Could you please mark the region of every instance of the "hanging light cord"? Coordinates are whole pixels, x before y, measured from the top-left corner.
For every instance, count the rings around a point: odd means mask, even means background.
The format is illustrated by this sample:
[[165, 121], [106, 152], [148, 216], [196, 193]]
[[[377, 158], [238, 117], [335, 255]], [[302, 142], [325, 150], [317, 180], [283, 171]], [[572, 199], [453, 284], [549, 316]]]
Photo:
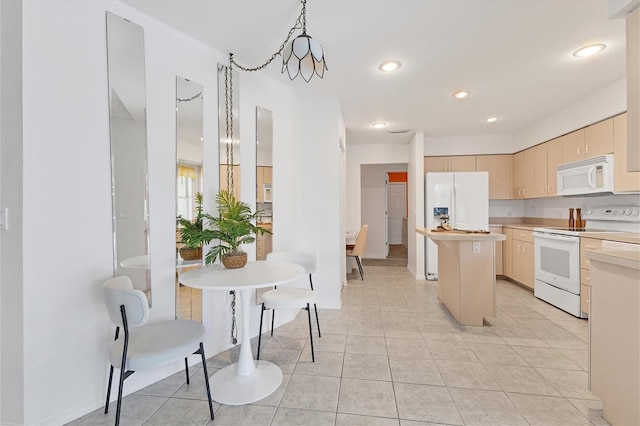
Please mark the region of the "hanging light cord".
[[237, 63], [233, 58], [233, 54], [230, 54], [230, 64], [232, 68], [233, 64], [243, 71], [252, 72], [260, 70], [268, 66], [277, 56], [281, 55], [292, 36], [297, 29], [302, 29], [303, 34], [306, 34], [306, 0], [301, 0], [302, 4], [302, 8], [300, 14], [296, 20], [294, 26], [290, 29], [288, 34], [286, 38], [279, 48], [266, 62], [261, 65], [254, 67], [245, 67]]
[[[225, 67], [225, 108], [226, 158], [227, 162], [226, 179], [226, 186], [228, 191], [232, 193], [234, 189], [233, 164], [233, 69], [234, 65], [239, 69], [246, 72], [254, 72], [265, 68], [278, 56], [282, 54], [287, 44], [296, 30], [302, 29], [303, 34], [306, 34], [306, 0], [301, 0], [302, 4], [302, 8], [300, 14], [296, 20], [294, 26], [290, 29], [286, 38], [278, 50], [264, 64], [254, 67], [245, 67], [237, 63], [233, 58], [233, 53], [229, 53], [229, 67]], [[234, 345], [237, 344], [237, 331], [235, 310], [236, 304], [236, 292], [232, 291], [232, 299], [231, 303], [232, 311], [231, 340]]]

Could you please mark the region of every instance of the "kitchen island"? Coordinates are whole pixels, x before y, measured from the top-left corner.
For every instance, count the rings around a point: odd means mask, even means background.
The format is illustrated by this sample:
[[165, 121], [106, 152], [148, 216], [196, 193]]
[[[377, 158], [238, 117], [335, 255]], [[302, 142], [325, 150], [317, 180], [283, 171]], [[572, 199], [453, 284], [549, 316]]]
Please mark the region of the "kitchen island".
[[[589, 342], [590, 346], [589, 369], [590, 390], [603, 400], [603, 418], [612, 424], [636, 425], [640, 424], [640, 337], [640, 245], [634, 244], [619, 246], [605, 241], [601, 250], [586, 251], [586, 255], [590, 260], [590, 275], [591, 287], [589, 329]], [[622, 238], [639, 241], [638, 234], [628, 234]]]
[[482, 326], [484, 317], [495, 317], [495, 242], [506, 240], [505, 235], [493, 233], [466, 233], [458, 231], [444, 231], [438, 232], [423, 228], [415, 228], [416, 232], [434, 241], [438, 248], [438, 298], [461, 325]]

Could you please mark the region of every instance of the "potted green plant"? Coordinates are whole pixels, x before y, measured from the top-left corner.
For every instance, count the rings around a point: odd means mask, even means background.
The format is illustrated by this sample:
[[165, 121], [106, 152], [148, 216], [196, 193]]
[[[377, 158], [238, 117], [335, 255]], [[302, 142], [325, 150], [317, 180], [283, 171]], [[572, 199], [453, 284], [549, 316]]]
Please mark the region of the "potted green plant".
[[195, 194], [196, 208], [196, 217], [192, 220], [185, 219], [181, 216], [177, 217], [178, 232], [180, 233], [180, 238], [179, 242], [184, 246], [179, 249], [180, 256], [185, 260], [198, 260], [202, 259], [202, 248], [203, 244], [209, 242], [202, 238], [204, 217], [202, 204], [203, 200], [202, 193], [198, 192]]
[[205, 257], [205, 264], [214, 263], [219, 257], [225, 267], [230, 269], [244, 267], [247, 261], [247, 254], [240, 249], [241, 244], [249, 244], [254, 242], [256, 234], [272, 233], [270, 231], [254, 224], [261, 211], [252, 212], [250, 207], [247, 203], [237, 200], [233, 193], [227, 190], [221, 190], [216, 197], [218, 216], [204, 213], [203, 217], [212, 228], [202, 230], [202, 241], [208, 243], [215, 240], [220, 242], [210, 247]]

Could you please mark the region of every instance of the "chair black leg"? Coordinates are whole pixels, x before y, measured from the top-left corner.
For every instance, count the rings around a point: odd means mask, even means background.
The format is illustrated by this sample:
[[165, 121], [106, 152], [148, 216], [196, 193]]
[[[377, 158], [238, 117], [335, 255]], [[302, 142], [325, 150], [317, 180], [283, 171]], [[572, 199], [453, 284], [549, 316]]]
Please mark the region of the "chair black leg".
[[363, 280], [363, 269], [359, 256], [355, 256], [356, 260], [359, 270], [361, 276], [361, 280]]
[[200, 342], [199, 349], [194, 354], [200, 353], [202, 360], [204, 374], [205, 382], [207, 393], [211, 420], [214, 420], [214, 415], [213, 404], [210, 391], [210, 387], [205, 354], [202, 342]]
[[[315, 315], [316, 317], [316, 322], [318, 330], [319, 337], [321, 337], [320, 327], [319, 324], [317, 307], [315, 303], [314, 304]], [[310, 273], [309, 276], [310, 287], [312, 291], [314, 290], [312, 280], [312, 276]]]
[[190, 383], [189, 373], [188, 360], [187, 358], [184, 359], [185, 363], [185, 367], [186, 379], [186, 384], [189, 385]]
[[319, 337], [321, 337], [321, 333], [319, 323], [317, 307], [315, 303], [314, 302], [314, 306], [316, 321], [318, 332]]
[[258, 343], [256, 360], [260, 359], [261, 339], [263, 323], [263, 317], [265, 309], [264, 304], [264, 302], [261, 307], [261, 313], [260, 324], [259, 333], [258, 337], [259, 337]]
[[310, 340], [312, 358], [312, 362], [315, 362], [314, 349], [313, 345], [312, 326], [310, 307], [309, 303], [308, 302], [306, 308], [308, 315], [309, 324]]
[[114, 369], [115, 368], [111, 364], [110, 369], [107, 392], [106, 397], [105, 407], [104, 414], [108, 414], [109, 403], [111, 388]]
[[271, 336], [273, 336], [274, 327], [275, 313], [275, 309], [272, 309], [272, 313], [271, 330]]

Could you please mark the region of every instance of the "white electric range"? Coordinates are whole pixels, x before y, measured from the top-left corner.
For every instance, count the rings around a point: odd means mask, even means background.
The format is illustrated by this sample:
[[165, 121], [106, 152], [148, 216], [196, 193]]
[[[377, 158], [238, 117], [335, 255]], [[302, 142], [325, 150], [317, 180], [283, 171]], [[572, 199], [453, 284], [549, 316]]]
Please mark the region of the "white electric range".
[[534, 292], [535, 296], [577, 317], [586, 318], [588, 314], [581, 312], [580, 299], [581, 284], [580, 279], [580, 235], [585, 232], [640, 232], [640, 206], [611, 206], [589, 208], [583, 209], [583, 218], [586, 222], [586, 227], [581, 229], [556, 227], [540, 227], [534, 228], [535, 267], [535, 279]]

